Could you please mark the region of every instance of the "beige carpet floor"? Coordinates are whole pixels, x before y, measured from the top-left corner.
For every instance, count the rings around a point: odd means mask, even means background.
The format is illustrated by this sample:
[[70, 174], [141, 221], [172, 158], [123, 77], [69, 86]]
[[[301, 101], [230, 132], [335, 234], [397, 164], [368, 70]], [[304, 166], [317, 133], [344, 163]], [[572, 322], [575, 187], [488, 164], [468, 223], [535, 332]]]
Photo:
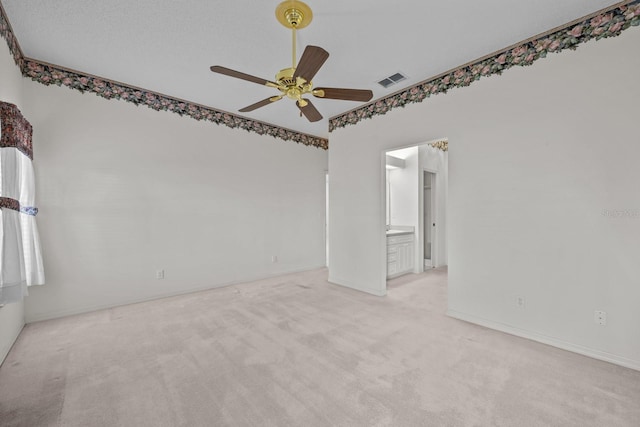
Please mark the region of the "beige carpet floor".
[[640, 426], [640, 372], [624, 368], [449, 318], [445, 315], [447, 274], [445, 269], [394, 279], [387, 298], [375, 297], [329, 284], [324, 269], [27, 325], [0, 370], [0, 426], [18, 426], [454, 426]]

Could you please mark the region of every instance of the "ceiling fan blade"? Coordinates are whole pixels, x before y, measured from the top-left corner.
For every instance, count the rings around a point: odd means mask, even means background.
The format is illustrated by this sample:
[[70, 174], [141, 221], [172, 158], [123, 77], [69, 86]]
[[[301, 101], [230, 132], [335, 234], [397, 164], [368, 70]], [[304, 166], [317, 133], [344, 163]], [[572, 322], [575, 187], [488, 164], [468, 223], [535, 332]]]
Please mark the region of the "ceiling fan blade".
[[229, 76], [248, 81], [259, 84], [277, 88], [278, 86], [277, 84], [271, 81], [257, 77], [244, 73], [220, 66], [211, 66], [210, 68], [212, 72], [213, 72]]
[[352, 89], [334, 88], [318, 88], [313, 91], [313, 95], [320, 98], [366, 102], [372, 99], [374, 93], [370, 90]]
[[267, 105], [282, 99], [282, 96], [273, 96], [275, 97], [270, 97], [258, 102], [243, 108], [238, 111], [240, 112], [249, 112]]
[[300, 107], [300, 101], [297, 101], [296, 104], [300, 110], [310, 122], [315, 122], [321, 120], [323, 117], [319, 112], [308, 99], [303, 99], [306, 103], [306, 105]]
[[329, 53], [320, 47], [308, 45], [305, 49], [293, 76], [294, 78], [301, 77], [308, 82], [311, 81], [318, 71], [322, 66], [329, 56]]

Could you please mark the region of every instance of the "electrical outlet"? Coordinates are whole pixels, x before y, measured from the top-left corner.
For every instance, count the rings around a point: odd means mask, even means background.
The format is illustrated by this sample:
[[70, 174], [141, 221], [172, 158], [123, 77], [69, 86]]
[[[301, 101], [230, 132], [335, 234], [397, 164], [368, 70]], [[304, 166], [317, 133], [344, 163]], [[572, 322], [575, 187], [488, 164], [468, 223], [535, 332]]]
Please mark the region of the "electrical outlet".
[[278, 257], [277, 255], [273, 255], [272, 258], [272, 263], [277, 263], [278, 261]]
[[594, 319], [595, 323], [599, 325], [604, 326], [607, 324], [607, 313], [604, 311], [599, 310], [595, 310], [594, 315]]
[[162, 269], [156, 271], [156, 279], [164, 279], [164, 270]]
[[516, 297], [516, 306], [520, 308], [525, 308], [525, 298], [521, 296], [517, 296], [519, 297]]

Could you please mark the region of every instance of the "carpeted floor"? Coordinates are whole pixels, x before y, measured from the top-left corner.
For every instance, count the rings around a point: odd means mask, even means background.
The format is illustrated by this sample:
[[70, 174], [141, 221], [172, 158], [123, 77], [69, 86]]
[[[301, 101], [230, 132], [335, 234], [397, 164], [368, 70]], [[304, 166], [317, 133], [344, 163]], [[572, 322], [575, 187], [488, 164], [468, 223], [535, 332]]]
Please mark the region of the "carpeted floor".
[[388, 298], [379, 298], [329, 284], [325, 269], [27, 325], [0, 370], [0, 426], [20, 426], [374, 426], [640, 426], [640, 372], [627, 369], [446, 317], [446, 269], [405, 276], [391, 282]]

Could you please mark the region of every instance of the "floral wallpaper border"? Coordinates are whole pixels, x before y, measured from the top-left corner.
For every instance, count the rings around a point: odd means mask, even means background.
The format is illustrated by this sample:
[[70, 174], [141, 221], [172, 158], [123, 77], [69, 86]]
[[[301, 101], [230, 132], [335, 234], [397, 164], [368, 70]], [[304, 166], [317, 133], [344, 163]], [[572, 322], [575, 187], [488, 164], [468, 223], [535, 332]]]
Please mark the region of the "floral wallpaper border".
[[4, 197], [0, 197], [0, 208], [4, 208], [9, 209], [23, 213], [32, 216], [36, 216], [38, 212], [38, 208], [34, 207], [29, 207], [21, 206], [19, 201], [15, 199], [11, 198]]
[[237, 128], [252, 132], [323, 149], [328, 149], [328, 139], [298, 132], [246, 118], [237, 115], [178, 99], [158, 93], [134, 87], [121, 83], [71, 70], [25, 57], [12, 30], [4, 10], [0, 3], [0, 36], [6, 40], [16, 63], [21, 70], [23, 75], [45, 85], [65, 86], [83, 93], [90, 92], [107, 99], [119, 99], [138, 105], [142, 105], [158, 111], [168, 111], [197, 120], [204, 120], [232, 128]]
[[568, 49], [575, 50], [579, 44], [592, 40], [618, 36], [621, 32], [631, 27], [640, 25], [640, 0], [633, 0], [603, 11], [587, 19], [568, 25], [549, 34], [543, 35], [468, 65], [456, 69], [445, 74], [423, 82], [384, 98], [377, 100], [346, 113], [334, 117], [329, 120], [329, 131], [358, 123], [362, 120], [385, 114], [394, 108], [403, 107], [409, 104], [421, 102], [433, 95], [446, 93], [450, 89], [468, 86], [481, 78], [500, 74], [513, 66], [527, 66], [539, 59], [546, 57], [548, 53], [556, 53]]
[[0, 36], [6, 40], [7, 44], [16, 64], [20, 70], [24, 70], [24, 56], [20, 48], [17, 40], [12, 30], [8, 20], [4, 8], [0, 2]]
[[[447, 93], [448, 90], [467, 86], [483, 77], [497, 75], [514, 66], [527, 66], [551, 53], [556, 53], [568, 49], [575, 50], [579, 44], [592, 40], [618, 36], [623, 31], [631, 27], [640, 25], [640, 0], [631, 0], [621, 5], [615, 6], [577, 23], [569, 24], [551, 33], [523, 42], [518, 45], [413, 86], [402, 91], [377, 100], [351, 111], [329, 119], [329, 131], [358, 123], [362, 120], [385, 114], [392, 109], [423, 101], [433, 95]], [[129, 86], [125, 84], [67, 69], [24, 57], [0, 2], [0, 36], [6, 40], [15, 61], [25, 77], [46, 85], [66, 86], [81, 92], [90, 92], [107, 99], [119, 99], [138, 105], [144, 105], [155, 110], [169, 111], [198, 120], [205, 120], [232, 128], [238, 128], [261, 135], [266, 135], [328, 150], [329, 140], [260, 122], [158, 93]]]
[[428, 144], [432, 147], [440, 150], [446, 152], [448, 151], [448, 140], [440, 140], [442, 141], [438, 141]]

